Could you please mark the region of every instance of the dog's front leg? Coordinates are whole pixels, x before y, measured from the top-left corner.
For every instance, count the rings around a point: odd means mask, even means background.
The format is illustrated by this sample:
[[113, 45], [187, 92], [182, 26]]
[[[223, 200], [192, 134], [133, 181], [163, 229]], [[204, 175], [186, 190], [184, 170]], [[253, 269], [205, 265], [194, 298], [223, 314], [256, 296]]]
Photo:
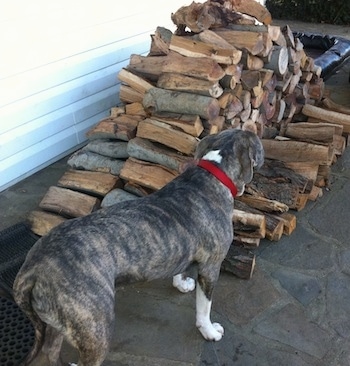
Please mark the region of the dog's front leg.
[[224, 333], [224, 328], [218, 323], [212, 323], [210, 317], [211, 308], [212, 300], [212, 294], [214, 286], [214, 282], [207, 279], [199, 275], [196, 290], [196, 325], [204, 338], [211, 341], [219, 341], [222, 337]]

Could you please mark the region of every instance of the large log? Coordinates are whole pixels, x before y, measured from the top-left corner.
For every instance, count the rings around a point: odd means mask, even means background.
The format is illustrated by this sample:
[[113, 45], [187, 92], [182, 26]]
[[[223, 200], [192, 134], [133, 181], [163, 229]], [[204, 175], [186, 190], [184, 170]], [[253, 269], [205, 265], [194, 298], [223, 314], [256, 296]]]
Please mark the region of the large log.
[[264, 47], [265, 47], [263, 38], [262, 33], [258, 32], [241, 31], [237, 31], [228, 29], [215, 29], [214, 32], [224, 39], [229, 43], [235, 47], [239, 49], [245, 49], [249, 51], [253, 55], [257, 55], [264, 51]]
[[99, 172], [110, 173], [114, 175], [118, 175], [121, 169], [124, 164], [124, 160], [110, 158], [88, 151], [81, 149], [71, 155], [67, 162], [68, 165], [74, 169], [83, 170], [95, 171]]
[[339, 124], [343, 126], [343, 133], [350, 133], [350, 115], [333, 111], [328, 110], [308, 104], [305, 104], [302, 109], [302, 113], [308, 117], [312, 117], [319, 120], [331, 123]]
[[265, 216], [262, 214], [250, 213], [239, 209], [235, 209], [233, 216], [234, 229], [235, 235], [242, 235], [248, 237], [260, 238], [264, 238], [266, 233], [266, 223]]
[[318, 145], [299, 141], [286, 140], [286, 141], [263, 139], [262, 142], [264, 149], [265, 153], [265, 157], [271, 159], [280, 160], [284, 162], [307, 162], [314, 161], [315, 163], [328, 165], [330, 164], [329, 157], [329, 147], [327, 146]]
[[265, 212], [285, 212], [289, 210], [289, 209], [288, 205], [278, 201], [269, 199], [264, 197], [254, 196], [249, 194], [245, 194], [239, 197], [235, 197], [237, 198], [235, 199], [245, 203], [251, 207], [258, 209]]
[[334, 141], [334, 135], [341, 135], [343, 131], [343, 126], [327, 123], [319, 123], [317, 124], [313, 123], [302, 122], [298, 123], [289, 123], [286, 127], [284, 135], [291, 138], [299, 140], [308, 141], [314, 141], [330, 143]]
[[67, 170], [57, 183], [59, 187], [67, 188], [78, 191], [94, 195], [105, 196], [108, 192], [117, 187], [122, 187], [122, 183], [119, 177], [108, 173], [95, 172], [79, 170]]
[[198, 140], [194, 137], [176, 129], [170, 125], [153, 119], [146, 119], [140, 123], [137, 132], [137, 137], [148, 139], [162, 144], [169, 147], [188, 155], [192, 155], [197, 147]]
[[221, 266], [222, 270], [233, 274], [238, 277], [242, 279], [251, 279], [252, 277], [255, 266], [255, 256], [252, 252], [232, 244]]
[[36, 234], [40, 236], [43, 236], [47, 234], [55, 227], [67, 220], [67, 219], [59, 215], [54, 214], [48, 212], [35, 210], [29, 213], [28, 219], [30, 226], [31, 230]]
[[47, 211], [58, 213], [65, 217], [79, 217], [84, 216], [91, 213], [96, 210], [100, 207], [100, 201], [98, 198], [79, 192], [73, 191], [69, 189], [51, 186], [41, 201], [39, 207]]
[[153, 85], [149, 82], [146, 80], [135, 74], [134, 74], [128, 70], [124, 69], [123, 69], [119, 72], [118, 76], [119, 80], [130, 86], [138, 92], [142, 94], [144, 94], [147, 90], [151, 89], [154, 85]]
[[170, 50], [176, 51], [177, 52], [184, 56], [197, 58], [206, 57], [212, 59], [221, 64], [238, 64], [241, 58], [242, 51], [238, 50], [234, 48], [223, 48], [218, 46], [214, 44], [210, 44], [200, 41], [189, 38], [173, 35], [169, 46]]
[[95, 126], [88, 131], [86, 135], [90, 140], [95, 139], [116, 139], [120, 140], [127, 141], [134, 137], [135, 137], [138, 124], [142, 117], [138, 116], [123, 115], [113, 118], [107, 118], [102, 120]]
[[322, 105], [327, 109], [337, 112], [350, 115], [350, 108], [339, 104], [335, 102], [330, 98], [328, 97], [324, 97], [322, 100]]
[[178, 53], [172, 52], [167, 57], [162, 69], [162, 72], [169, 72], [180, 73], [185, 75], [199, 78], [211, 81], [217, 81], [221, 79], [225, 74], [223, 69], [216, 61], [206, 57], [200, 58], [186, 57], [182, 56]]
[[141, 160], [143, 160], [158, 164], [176, 171], [181, 172], [186, 164], [192, 159], [185, 156], [181, 154], [177, 153], [173, 150], [156, 144], [147, 139], [136, 137], [128, 142], [128, 152], [131, 157]]
[[210, 120], [215, 118], [219, 115], [220, 109], [219, 102], [214, 98], [191, 93], [177, 92], [157, 88], [153, 88], [146, 92], [143, 101], [143, 105], [147, 110], [158, 113], [161, 112], [171, 112], [183, 114], [191, 114], [198, 115], [205, 119]]
[[132, 158], [128, 158], [120, 173], [121, 178], [151, 189], [154, 190], [158, 190], [164, 186], [177, 176], [178, 172], [161, 166], [159, 165], [147, 162]]
[[157, 82], [157, 87], [160, 88], [178, 91], [198, 94], [212, 97], [217, 98], [223, 93], [223, 90], [219, 83], [202, 79], [195, 78], [188, 76], [180, 74], [174, 73], [162, 73]]
[[102, 139], [94, 139], [88, 143], [84, 148], [95, 153], [113, 158], [120, 159], [125, 159], [128, 157], [127, 148], [127, 142], [123, 141], [113, 140], [113, 141]]
[[196, 137], [200, 136], [204, 128], [201, 120], [198, 115], [190, 115], [171, 113], [153, 113], [151, 118], [163, 122], [164, 122], [178, 128], [184, 132]]

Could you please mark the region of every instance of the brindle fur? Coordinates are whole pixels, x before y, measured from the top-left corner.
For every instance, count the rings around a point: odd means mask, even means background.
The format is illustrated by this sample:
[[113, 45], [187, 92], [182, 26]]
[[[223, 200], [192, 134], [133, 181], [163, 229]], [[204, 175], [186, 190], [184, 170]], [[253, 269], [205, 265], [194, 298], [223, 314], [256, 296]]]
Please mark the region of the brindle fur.
[[[229, 190], [211, 174], [197, 166], [191, 166], [161, 190], [146, 197], [117, 204], [81, 218], [69, 220], [54, 229], [35, 244], [28, 254], [25, 262], [17, 275], [14, 285], [14, 298], [19, 306], [29, 318], [35, 327], [35, 342], [32, 350], [24, 361], [24, 365], [60, 365], [59, 354], [63, 338], [79, 350], [79, 366], [100, 366], [107, 354], [114, 327], [115, 288], [120, 283], [135, 281], [147, 281], [159, 278], [167, 278], [183, 272], [195, 263], [198, 270], [197, 286], [201, 286], [206, 297], [211, 300], [213, 288], [218, 279], [221, 265], [233, 240], [232, 216], [233, 212], [233, 198]], [[222, 160], [219, 166], [235, 183], [241, 195], [244, 190], [244, 185], [252, 179], [253, 166], [261, 166], [263, 162], [263, 150], [260, 140], [253, 133], [236, 130], [228, 130], [219, 134], [206, 137], [198, 144], [195, 159], [201, 158], [211, 151], [219, 149]]]

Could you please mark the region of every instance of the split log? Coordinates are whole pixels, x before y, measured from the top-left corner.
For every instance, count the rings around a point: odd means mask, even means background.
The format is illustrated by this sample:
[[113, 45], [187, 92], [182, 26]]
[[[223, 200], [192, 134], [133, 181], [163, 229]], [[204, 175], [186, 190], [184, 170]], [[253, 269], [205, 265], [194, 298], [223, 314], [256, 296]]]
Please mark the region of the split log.
[[269, 179], [265, 177], [259, 175], [258, 176], [256, 172], [252, 181], [246, 187], [246, 192], [254, 196], [263, 197], [276, 201], [280, 202], [286, 205], [291, 209], [295, 209], [297, 206], [299, 194], [299, 190], [297, 186], [290, 183], [284, 181], [274, 185], [273, 179]]
[[118, 159], [125, 159], [128, 157], [127, 148], [127, 142], [123, 141], [113, 140], [113, 141], [102, 139], [94, 139], [87, 144], [84, 148], [85, 149], [92, 152], [105, 156]]
[[191, 114], [198, 115], [203, 118], [209, 120], [216, 118], [219, 114], [220, 108], [218, 101], [214, 98], [191, 93], [177, 92], [157, 88], [153, 88], [146, 92], [143, 100], [143, 104], [145, 108], [153, 113], [166, 112], [171, 112], [183, 114]]
[[265, 237], [270, 240], [274, 241], [278, 240], [282, 237], [283, 233], [283, 222], [280, 220], [276, 218], [271, 214], [267, 213], [264, 213], [261, 211], [251, 207], [241, 201], [235, 200], [235, 209], [239, 209], [248, 212], [258, 214], [264, 214], [266, 222], [266, 232]]
[[299, 193], [306, 193], [310, 192], [313, 182], [304, 176], [297, 173], [291, 169], [282, 161], [265, 159], [265, 161], [263, 165], [256, 174], [260, 175], [273, 180], [277, 183], [284, 182], [289, 182], [298, 187]]
[[86, 135], [90, 140], [95, 139], [114, 139], [126, 141], [129, 141], [130, 139], [135, 137], [138, 124], [141, 118], [137, 116], [122, 115], [115, 118], [107, 118], [102, 120], [95, 126], [88, 131]]
[[237, 31], [248, 31], [264, 33], [268, 33], [270, 39], [274, 42], [278, 41], [280, 37], [282, 34], [281, 27], [276, 25], [277, 26], [269, 25], [259, 25], [255, 24], [251, 25], [245, 24], [230, 24], [226, 27], [229, 29]]
[[126, 105], [122, 106], [112, 107], [110, 111], [110, 117], [113, 118], [114, 118], [126, 113]]
[[243, 1], [239, 1], [231, 2], [232, 4], [233, 10], [234, 10], [241, 13], [247, 14], [254, 17], [255, 18], [260, 22], [266, 25], [268, 25], [272, 23], [272, 17], [270, 13], [266, 7], [257, 2], [253, 0], [245, 0]]
[[261, 239], [259, 238], [246, 237], [241, 235], [234, 235], [234, 240], [233, 245], [237, 245], [241, 247], [243, 246], [244, 248], [251, 249], [258, 248], [260, 244]]
[[147, 114], [141, 102], [132, 102], [134, 103], [129, 103], [125, 105], [125, 114], [130, 115], [135, 115], [143, 117], [147, 117]]
[[113, 189], [117, 187], [122, 187], [122, 183], [119, 177], [113, 175], [108, 173], [95, 172], [79, 170], [67, 170], [57, 183], [58, 186], [61, 187], [94, 195], [100, 196], [104, 196]]
[[249, 51], [253, 55], [257, 55], [264, 51], [264, 40], [262, 35], [260, 32], [238, 31], [227, 29], [215, 29], [214, 32], [224, 39], [229, 43], [235, 47], [239, 49], [245, 49]]
[[326, 107], [325, 108], [336, 112], [350, 115], [350, 108], [339, 104], [335, 102], [328, 97], [324, 97], [322, 100], [322, 106]]
[[167, 56], [167, 58], [162, 68], [162, 72], [174, 73], [178, 73], [211, 81], [217, 81], [221, 79], [225, 74], [223, 68], [214, 60], [205, 57], [201, 58], [185, 57], [173, 52]]
[[170, 50], [172, 50], [184, 56], [196, 58], [208, 57], [208, 58], [212, 59], [221, 64], [236, 64], [241, 60], [242, 51], [238, 50], [234, 48], [222, 48], [214, 44], [210, 44], [200, 41], [195, 40], [190, 38], [173, 35], [169, 46]]
[[223, 114], [226, 118], [226, 119], [230, 120], [239, 114], [243, 109], [243, 105], [239, 98], [235, 96], [232, 96], [232, 100], [231, 101], [225, 109], [224, 108]]
[[304, 122], [297, 123], [289, 123], [286, 128], [284, 135], [291, 138], [299, 140], [308, 141], [316, 141], [329, 143], [333, 142], [334, 135], [341, 135], [343, 131], [343, 126], [327, 123], [317, 123], [319, 124]]
[[232, 8], [223, 6], [217, 3], [208, 2], [200, 3], [193, 2], [188, 6], [183, 6], [174, 13], [171, 14], [171, 18], [173, 22], [177, 27], [176, 33], [179, 34], [184, 33], [186, 26], [193, 32], [198, 33], [204, 30], [212, 28], [216, 28], [221, 26], [225, 26], [242, 18], [242, 15], [232, 10]]
[[151, 163], [132, 158], [128, 158], [120, 173], [120, 177], [124, 179], [153, 190], [158, 190], [164, 186], [177, 176], [178, 172], [169, 169], [156, 164]]
[[126, 182], [123, 188], [125, 191], [130, 193], [139, 197], [143, 197], [148, 195], [154, 192], [154, 190], [150, 189], [129, 181], [130, 182]]
[[288, 205], [278, 201], [269, 199], [264, 197], [254, 196], [249, 194], [245, 194], [239, 197], [236, 197], [236, 200], [238, 200], [252, 207], [265, 212], [283, 212], [281, 213], [288, 211], [289, 209]]
[[154, 85], [153, 85], [146, 80], [129, 71], [125, 69], [123, 69], [119, 72], [118, 76], [119, 80], [123, 82], [131, 87], [138, 92], [142, 94], [143, 94], [150, 89], [154, 87]]
[[47, 234], [55, 227], [68, 219], [61, 216], [51, 213], [43, 211], [37, 211], [31, 211], [28, 217], [28, 222], [29, 220], [31, 230], [36, 234], [40, 236], [44, 236]]
[[[265, 216], [262, 214], [258, 214], [246, 212], [238, 209], [234, 210], [233, 218], [234, 228], [235, 234], [243, 235], [249, 237], [253, 237], [264, 238], [265, 236], [266, 225]], [[243, 228], [238, 228], [239, 224], [243, 224]]]
[[148, 139], [162, 144], [188, 155], [193, 155], [199, 141], [194, 137], [176, 129], [170, 125], [153, 119], [146, 119], [140, 122], [137, 132], [137, 137]]
[[135, 54], [131, 54], [129, 62], [127, 69], [138, 75], [141, 75], [143, 78], [152, 82], [156, 82], [158, 80], [159, 76], [163, 71], [163, 66], [167, 60], [171, 59], [172, 55], [170, 54], [167, 56], [147, 56], [147, 57]]
[[63, 216], [68, 217], [79, 217], [87, 215], [98, 209], [100, 206], [100, 201], [98, 198], [79, 192], [73, 191], [69, 189], [51, 186], [41, 201], [39, 207], [47, 211], [58, 213]]
[[81, 149], [71, 155], [67, 162], [67, 163], [71, 168], [79, 170], [84, 170], [95, 171], [99, 172], [110, 173], [114, 175], [119, 175], [120, 171], [123, 166], [125, 162], [124, 160], [115, 159], [107, 157], [88, 151]]
[[281, 30], [286, 40], [287, 44], [288, 47], [295, 48], [295, 43], [294, 36], [292, 31], [288, 25], [285, 25]]
[[271, 159], [280, 160], [284, 162], [308, 162], [312, 161], [319, 164], [330, 165], [329, 156], [329, 147], [327, 146], [318, 145], [299, 141], [294, 141], [290, 140], [282, 141], [276, 139], [272, 140], [263, 139], [262, 142], [264, 149], [265, 153], [265, 157]]
[[248, 51], [244, 51], [243, 49], [242, 55], [241, 62], [245, 70], [259, 70], [264, 67], [264, 62], [261, 57], [251, 55]]
[[309, 180], [313, 182], [315, 182], [318, 174], [319, 167], [319, 163], [311, 161], [307, 161], [305, 162], [285, 162], [285, 166], [293, 170], [294, 172], [303, 176]]
[[284, 212], [286, 213], [279, 214], [274, 217], [276, 217], [281, 221], [283, 222], [283, 234], [286, 235], [291, 235], [292, 232], [296, 229], [297, 221], [296, 216], [293, 214], [288, 212]]
[[143, 94], [138, 92], [129, 86], [122, 84], [121, 86], [120, 84], [119, 96], [120, 100], [125, 103], [142, 102], [143, 98]]
[[192, 159], [175, 152], [175, 151], [164, 146], [159, 146], [147, 139], [136, 137], [128, 142], [128, 154], [132, 157], [137, 159], [151, 162], [157, 164], [161, 165], [168, 168], [176, 171], [181, 172], [186, 164]]
[[281, 238], [284, 232], [284, 223], [282, 219], [274, 215], [267, 213], [265, 214], [266, 222], [266, 239], [270, 240], [271, 241], [279, 241]]
[[236, 50], [236, 48], [230, 44], [228, 42], [213, 31], [211, 30], [203, 30], [203, 31], [199, 33], [195, 36], [193, 37], [197, 37], [199, 40], [208, 44], [215, 45], [218, 47], [230, 50]]
[[339, 124], [343, 126], [343, 132], [346, 133], [350, 133], [350, 115], [338, 112], [326, 110], [325, 109], [308, 104], [307, 104], [303, 106], [302, 111], [303, 114], [309, 117], [312, 117], [326, 122]]
[[221, 270], [231, 273], [238, 277], [242, 279], [251, 279], [252, 277], [255, 266], [255, 255], [251, 252], [232, 244], [224, 260], [221, 265]]
[[200, 136], [203, 131], [203, 125], [201, 120], [198, 115], [188, 115], [172, 113], [152, 113], [152, 119], [162, 122], [166, 123], [179, 129], [186, 133], [196, 137]]
[[223, 90], [219, 83], [220, 82], [215, 82], [196, 78], [180, 74], [174, 73], [162, 73], [157, 82], [157, 87], [170, 90], [186, 92], [191, 93], [218, 98], [223, 92]]
[[149, 55], [156, 56], [169, 54], [169, 45], [172, 34], [172, 32], [164, 27], [159, 27], [159, 25], [156, 29], [155, 34], [151, 35], [151, 45]]

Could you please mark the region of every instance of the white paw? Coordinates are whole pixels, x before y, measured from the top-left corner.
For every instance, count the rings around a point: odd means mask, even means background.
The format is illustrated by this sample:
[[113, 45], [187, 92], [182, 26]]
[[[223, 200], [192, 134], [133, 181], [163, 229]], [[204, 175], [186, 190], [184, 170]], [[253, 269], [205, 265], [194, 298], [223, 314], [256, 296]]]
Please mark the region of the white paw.
[[70, 363], [67, 365], [72, 366], [79, 366], [75, 363]]
[[177, 288], [180, 292], [185, 293], [192, 291], [195, 289], [195, 280], [189, 277], [187, 277], [183, 278], [182, 274], [179, 274], [173, 277], [173, 286]]
[[218, 323], [209, 323], [205, 325], [197, 325], [198, 328], [204, 338], [209, 341], [217, 341], [221, 340], [221, 339], [224, 334], [224, 328]]

